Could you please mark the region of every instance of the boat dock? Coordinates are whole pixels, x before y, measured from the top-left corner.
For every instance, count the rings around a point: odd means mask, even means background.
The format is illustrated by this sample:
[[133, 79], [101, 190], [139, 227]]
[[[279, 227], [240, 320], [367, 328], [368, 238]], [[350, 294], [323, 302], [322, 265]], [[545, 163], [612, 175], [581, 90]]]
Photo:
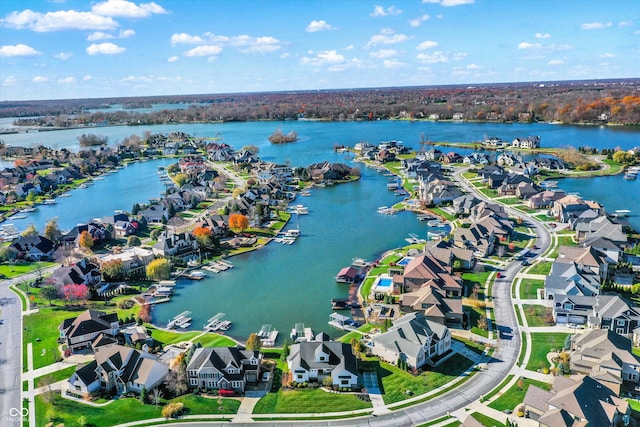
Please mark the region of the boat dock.
[[291, 340], [295, 343], [304, 342], [308, 342], [313, 341], [314, 337], [313, 332], [311, 328], [305, 328], [304, 323], [296, 323], [294, 327], [291, 332]]
[[188, 328], [191, 324], [192, 318], [188, 317], [191, 313], [190, 311], [184, 311], [178, 315], [173, 318], [167, 325], [167, 329], [182, 328]]
[[271, 324], [263, 324], [260, 330], [257, 335], [260, 339], [261, 343], [263, 347], [271, 347], [275, 346], [275, 343], [279, 332], [273, 328]]
[[338, 329], [351, 331], [356, 329], [358, 325], [353, 319], [347, 316], [337, 313], [332, 313], [330, 316], [329, 325]]
[[224, 313], [218, 313], [211, 318], [210, 318], [204, 326], [204, 330], [207, 332], [213, 332], [224, 331], [228, 330], [231, 326], [231, 321], [225, 320], [221, 320], [227, 315]]
[[220, 271], [225, 271], [234, 267], [233, 264], [228, 261], [224, 260], [218, 260], [213, 262], [208, 265], [203, 267], [205, 269], [212, 272], [217, 273], [222, 272]]
[[205, 278], [206, 276], [206, 274], [205, 273], [201, 271], [195, 270], [196, 271], [192, 271], [187, 277], [188, 279], [195, 280], [201, 280]]

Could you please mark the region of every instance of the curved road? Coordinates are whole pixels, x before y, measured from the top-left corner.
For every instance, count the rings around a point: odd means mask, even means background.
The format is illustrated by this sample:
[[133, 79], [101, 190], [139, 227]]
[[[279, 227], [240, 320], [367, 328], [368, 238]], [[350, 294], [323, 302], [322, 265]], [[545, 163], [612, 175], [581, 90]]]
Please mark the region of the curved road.
[[[520, 261], [513, 261], [503, 271], [504, 277], [494, 281], [491, 295], [494, 301], [494, 315], [498, 338], [497, 348], [484, 368], [461, 386], [454, 389], [431, 400], [385, 414], [359, 418], [351, 418], [340, 420], [306, 421], [281, 421], [253, 423], [232, 423], [236, 425], [248, 425], [307, 426], [378, 426], [382, 427], [418, 425], [436, 419], [472, 403], [495, 388], [509, 375], [517, 360], [521, 346], [521, 336], [511, 297], [511, 286], [515, 276], [523, 267]], [[544, 253], [549, 247], [551, 238], [547, 229], [524, 213], [505, 207], [509, 214], [528, 220], [529, 225], [536, 230], [538, 254]], [[455, 171], [453, 176], [467, 192], [475, 194], [478, 198], [489, 201], [487, 197], [480, 193], [460, 175], [468, 169]], [[223, 426], [229, 423], [217, 423], [203, 422], [201, 423], [184, 423], [172, 424], [178, 427], [209, 426], [216, 425]]]

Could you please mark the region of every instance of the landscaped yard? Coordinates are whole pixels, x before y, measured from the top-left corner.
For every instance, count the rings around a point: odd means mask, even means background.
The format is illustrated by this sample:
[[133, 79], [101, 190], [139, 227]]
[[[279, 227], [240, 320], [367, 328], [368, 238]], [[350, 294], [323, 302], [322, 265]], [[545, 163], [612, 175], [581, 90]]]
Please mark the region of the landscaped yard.
[[552, 262], [548, 261], [544, 261], [536, 264], [531, 267], [527, 272], [529, 274], [533, 274], [548, 275], [551, 271], [552, 266]]
[[550, 307], [546, 307], [541, 305], [532, 305], [524, 304], [523, 307], [527, 323], [529, 327], [538, 327], [554, 325], [553, 321], [552, 310]]
[[[478, 308], [474, 305], [463, 305], [463, 309], [468, 312], [470, 316], [470, 320], [471, 332], [478, 335], [488, 338], [488, 331], [489, 319], [487, 319], [487, 327], [486, 329], [478, 327], [478, 321], [482, 315], [486, 317], [486, 309], [480, 306]], [[493, 322], [493, 320], [490, 321]]]
[[354, 394], [341, 394], [329, 393], [318, 388], [314, 389], [308, 389], [280, 390], [276, 393], [270, 393], [259, 400], [254, 409], [253, 414], [290, 413], [296, 413], [305, 414], [329, 412], [338, 412], [372, 408], [371, 403], [358, 399]]
[[538, 290], [544, 288], [544, 280], [530, 279], [526, 278], [522, 280], [520, 286], [520, 293], [519, 297], [522, 299], [538, 299]]
[[57, 264], [52, 262], [37, 262], [35, 263], [28, 263], [6, 264], [0, 264], [0, 277], [13, 278], [17, 276], [33, 272], [38, 270], [38, 269], [42, 270]]
[[499, 411], [510, 410], [517, 413], [516, 409], [523, 401], [526, 393], [530, 385], [534, 385], [545, 390], [550, 390], [551, 386], [550, 384], [527, 378], [523, 378], [517, 382], [506, 392], [488, 405], [490, 407]]
[[50, 374], [35, 378], [34, 385], [36, 389], [48, 385], [52, 384], [56, 382], [69, 379], [76, 369], [76, 366], [71, 366], [55, 372]]
[[423, 394], [436, 389], [439, 387], [447, 384], [458, 377], [473, 365], [472, 361], [456, 353], [449, 359], [435, 368], [415, 376], [405, 371], [387, 363], [381, 362], [373, 358], [361, 362], [360, 366], [365, 369], [370, 370], [375, 370], [381, 383], [381, 389], [385, 403], [389, 404], [402, 401], [412, 396]]
[[489, 417], [479, 412], [475, 412], [470, 415], [479, 422], [484, 426], [487, 427], [505, 427], [505, 424], [504, 424]]
[[559, 350], [563, 348], [566, 338], [571, 334], [563, 333], [532, 333], [531, 335], [532, 343], [531, 356], [525, 369], [536, 371], [536, 370], [551, 366], [547, 359], [547, 355], [549, 352]]
[[478, 300], [484, 300], [484, 289], [487, 283], [488, 278], [491, 273], [490, 271], [485, 271], [476, 273], [474, 272], [464, 272], [462, 275], [464, 290], [466, 296], [470, 296], [474, 286], [477, 284], [481, 287], [478, 291]]
[[54, 425], [63, 424], [68, 426], [77, 425], [77, 420], [82, 416], [86, 417], [87, 424], [96, 427], [106, 427], [129, 422], [162, 417], [161, 411], [164, 404], [171, 402], [183, 402], [186, 415], [211, 414], [236, 414], [241, 401], [227, 398], [222, 399], [222, 409], [219, 409], [218, 400], [188, 394], [169, 401], [163, 400], [160, 405], [156, 406], [152, 404], [141, 404], [138, 399], [126, 398], [117, 400], [103, 407], [95, 407], [82, 403], [69, 400], [61, 397], [59, 392], [55, 392], [54, 405], [47, 404], [41, 395], [36, 397], [36, 418], [42, 421], [43, 426], [49, 419], [54, 418]]

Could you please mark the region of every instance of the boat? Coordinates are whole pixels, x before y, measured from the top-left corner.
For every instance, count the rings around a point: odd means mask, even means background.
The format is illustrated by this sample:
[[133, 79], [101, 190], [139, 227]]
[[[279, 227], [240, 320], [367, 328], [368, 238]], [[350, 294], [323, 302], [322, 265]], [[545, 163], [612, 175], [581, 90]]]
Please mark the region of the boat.
[[396, 213], [397, 212], [393, 207], [383, 206], [382, 206], [377, 209], [377, 211], [378, 213], [386, 215], [392, 215]]
[[231, 326], [231, 321], [222, 319], [227, 315], [224, 313], [218, 313], [211, 318], [210, 318], [204, 326], [204, 330], [208, 332], [227, 331]]
[[349, 298], [332, 298], [331, 302], [332, 308], [332, 310], [344, 310], [352, 308], [350, 302]]
[[12, 220], [16, 220], [28, 218], [26, 214], [18, 213], [19, 214], [15, 214], [8, 218], [8, 219]]
[[437, 219], [435, 220], [431, 220], [427, 221], [427, 225], [431, 227], [444, 227], [446, 224], [443, 222]]
[[419, 221], [428, 221], [438, 219], [434, 216], [429, 214], [419, 214], [418, 213], [417, 218]]
[[294, 327], [291, 331], [290, 337], [293, 343], [308, 342], [312, 341], [314, 337], [313, 332], [311, 328], [306, 328], [303, 323], [296, 323]]
[[191, 324], [192, 319], [188, 316], [192, 313], [189, 311], [184, 311], [173, 318], [167, 325], [167, 329], [173, 329], [177, 327], [180, 328], [188, 328]]
[[54, 199], [46, 199], [43, 203], [43, 204], [48, 205], [56, 204], [58, 202]]
[[257, 334], [260, 340], [263, 347], [273, 347], [277, 339], [279, 332], [273, 328], [271, 324], [263, 324], [260, 330]]
[[26, 213], [34, 212], [38, 209], [35, 207], [32, 207], [23, 209], [22, 210], [21, 212]]
[[311, 196], [311, 191], [309, 190], [304, 190], [302, 191], [301, 191], [300, 195], [306, 197]]
[[300, 230], [296, 228], [297, 229], [290, 229], [285, 232], [285, 237], [296, 237], [300, 236]]
[[192, 271], [188, 276], [188, 279], [195, 280], [201, 280], [205, 278], [206, 276], [207, 275], [203, 272], [198, 270], [194, 270], [196, 271]]
[[628, 171], [624, 174], [624, 179], [627, 180], [636, 180], [637, 178], [637, 174], [636, 172]]
[[81, 184], [77, 187], [81, 189], [86, 189], [88, 187], [86, 183], [82, 183], [84, 184]]
[[404, 239], [410, 244], [419, 244], [424, 243], [427, 241], [424, 239], [422, 239], [417, 235], [413, 233], [410, 233], [408, 238]]
[[362, 258], [353, 258], [352, 263], [351, 261], [351, 266], [355, 267], [362, 268], [370, 267], [373, 263], [365, 260]]
[[428, 231], [427, 233], [427, 237], [431, 240], [438, 240], [442, 238], [446, 235], [446, 233], [441, 231], [435, 232]]

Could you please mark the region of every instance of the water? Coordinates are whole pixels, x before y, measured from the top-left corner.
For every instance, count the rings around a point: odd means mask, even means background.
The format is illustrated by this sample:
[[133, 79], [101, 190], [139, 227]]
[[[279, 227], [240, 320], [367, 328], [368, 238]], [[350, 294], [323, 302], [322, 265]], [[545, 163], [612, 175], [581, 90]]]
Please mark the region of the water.
[[57, 217], [60, 229], [65, 230], [71, 229], [79, 223], [86, 222], [94, 218], [101, 218], [111, 214], [117, 209], [121, 210], [130, 211], [135, 203], [148, 203], [149, 198], [158, 197], [165, 188], [156, 172], [158, 166], [167, 166], [176, 161], [169, 159], [159, 159], [150, 161], [134, 163], [116, 172], [105, 175], [105, 180], [97, 180], [86, 189], [77, 189], [70, 191], [71, 197], [58, 197], [56, 205], [37, 205], [37, 211], [30, 213], [23, 219], [9, 219], [4, 222], [14, 224], [20, 231], [26, 228], [31, 224], [35, 225], [42, 233], [46, 224], [51, 218]]
[[569, 193], [578, 193], [586, 200], [595, 200], [602, 204], [608, 213], [614, 213], [615, 210], [631, 210], [631, 215], [628, 219], [631, 226], [636, 230], [640, 231], [640, 180], [625, 180], [621, 174], [615, 176], [587, 178], [566, 178], [558, 180], [558, 187]]

